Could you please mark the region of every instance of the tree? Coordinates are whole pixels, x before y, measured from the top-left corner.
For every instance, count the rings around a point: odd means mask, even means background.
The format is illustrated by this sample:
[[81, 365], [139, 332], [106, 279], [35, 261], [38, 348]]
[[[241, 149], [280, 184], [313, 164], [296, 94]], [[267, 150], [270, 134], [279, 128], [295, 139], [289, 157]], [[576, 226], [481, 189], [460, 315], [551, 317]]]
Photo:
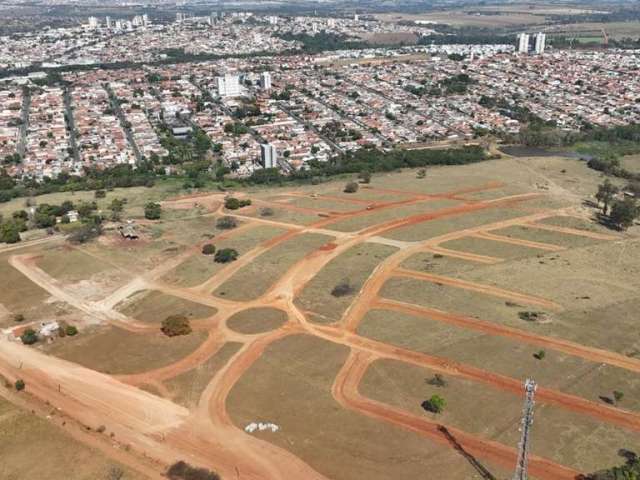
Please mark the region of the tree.
[[21, 240], [19, 228], [16, 222], [11, 221], [0, 224], [0, 242], [11, 244], [20, 242]]
[[214, 472], [201, 468], [192, 467], [192, 466], [183, 461], [179, 461], [170, 466], [167, 472], [167, 477], [171, 480], [221, 480], [218, 474]]
[[612, 201], [619, 190], [616, 186], [611, 183], [609, 179], [606, 179], [603, 184], [598, 186], [598, 190], [595, 196], [598, 202], [603, 204], [603, 214], [607, 215], [609, 207]]
[[333, 288], [331, 292], [331, 295], [337, 298], [347, 296], [353, 293], [354, 290], [350, 283], [348, 279], [344, 279]]
[[355, 182], [350, 182], [346, 184], [344, 190], [345, 193], [355, 193], [357, 192], [359, 187], [357, 183]]
[[66, 335], [71, 336], [75, 336], [78, 332], [78, 328], [73, 325], [67, 325], [64, 329]]
[[212, 244], [205, 244], [202, 249], [202, 254], [205, 255], [212, 255], [215, 253], [216, 249], [216, 247]]
[[446, 401], [438, 395], [433, 395], [429, 400], [425, 400], [422, 404], [423, 408], [428, 411], [436, 414], [441, 413], [446, 405]]
[[152, 202], [150, 202], [145, 205], [144, 212], [145, 218], [149, 220], [155, 220], [160, 219], [162, 210], [160, 204]]
[[224, 230], [232, 229], [237, 227], [237, 222], [235, 218], [233, 217], [228, 216], [224, 216], [224, 217], [219, 218], [216, 223], [216, 228]]
[[17, 379], [14, 384], [16, 391], [22, 391], [24, 390], [26, 386], [25, 382], [21, 379]]
[[626, 198], [623, 200], [616, 200], [611, 208], [610, 217], [611, 222], [617, 227], [624, 230], [631, 226], [635, 220], [640, 214], [640, 209], [633, 198]]
[[371, 173], [367, 170], [363, 170], [363, 171], [359, 173], [358, 177], [361, 181], [361, 183], [365, 184], [369, 184], [371, 180]]
[[38, 340], [38, 336], [34, 329], [29, 328], [24, 331], [20, 338], [24, 345], [30, 345], [35, 344]]
[[235, 210], [248, 206], [252, 203], [250, 199], [239, 199], [232, 197], [227, 197], [225, 200], [225, 208], [229, 209], [230, 210]]
[[183, 315], [172, 315], [162, 320], [161, 330], [165, 335], [170, 337], [190, 334], [192, 330], [190, 326], [190, 323], [187, 317]]
[[225, 249], [218, 250], [215, 255], [214, 260], [217, 263], [228, 263], [236, 260], [239, 254], [235, 249], [229, 248], [223, 248]]

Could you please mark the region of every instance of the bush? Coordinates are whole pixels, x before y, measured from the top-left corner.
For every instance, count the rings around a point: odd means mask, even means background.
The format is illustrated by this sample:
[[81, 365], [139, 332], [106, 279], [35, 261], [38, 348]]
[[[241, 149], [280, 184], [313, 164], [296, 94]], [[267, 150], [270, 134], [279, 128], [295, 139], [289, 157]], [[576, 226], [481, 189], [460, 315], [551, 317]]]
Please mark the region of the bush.
[[93, 224], [85, 224], [80, 226], [71, 233], [69, 235], [67, 238], [69, 242], [77, 244], [83, 244], [88, 242], [98, 237], [102, 234], [102, 225], [95, 223]]
[[369, 184], [371, 180], [371, 174], [370, 172], [365, 170], [359, 173], [358, 177], [363, 184]]
[[216, 249], [216, 247], [212, 244], [205, 244], [202, 249], [202, 254], [205, 255], [212, 255], [215, 253]]
[[351, 182], [347, 183], [344, 189], [344, 192], [347, 193], [355, 193], [357, 192], [359, 188], [358, 183], [354, 182]]
[[434, 395], [428, 400], [426, 400], [422, 403], [422, 407], [426, 410], [433, 413], [441, 413], [446, 405], [446, 401], [438, 395]]
[[338, 298], [342, 297], [347, 296], [353, 293], [354, 289], [350, 284], [348, 279], [343, 280], [331, 290], [331, 295]]
[[150, 202], [145, 205], [144, 212], [145, 218], [149, 220], [155, 220], [160, 219], [162, 210], [160, 204], [152, 202]]
[[269, 207], [265, 207], [261, 209], [259, 213], [261, 217], [269, 217], [274, 215], [275, 213], [273, 209]]
[[217, 263], [228, 263], [236, 260], [239, 254], [235, 249], [230, 248], [226, 248], [217, 251], [213, 260]]
[[235, 210], [248, 206], [252, 203], [250, 199], [243, 199], [241, 200], [233, 197], [229, 197], [225, 199], [225, 208], [229, 209], [230, 210]]
[[219, 218], [216, 223], [216, 228], [221, 229], [232, 229], [237, 227], [237, 222], [235, 218], [229, 216], [226, 216]]
[[447, 386], [447, 382], [441, 374], [435, 374], [432, 378], [427, 380], [427, 384], [438, 387], [442, 387], [443, 388]]
[[426, 176], [426, 169], [422, 168], [417, 171], [416, 176], [417, 179], [424, 179]]
[[18, 322], [19, 323], [24, 321], [25, 320], [25, 316], [23, 314], [19, 313], [15, 314], [14, 314], [13, 318], [14, 322]]
[[77, 335], [78, 331], [77, 327], [76, 327], [73, 325], [67, 325], [64, 330], [66, 335], [70, 336], [74, 336]]
[[221, 480], [218, 474], [203, 468], [199, 468], [193, 467], [183, 461], [179, 461], [172, 465], [167, 472], [167, 477], [171, 480]]
[[25, 330], [25, 331], [20, 337], [22, 342], [26, 345], [30, 345], [35, 344], [38, 340], [38, 336], [34, 329], [29, 328]]
[[106, 196], [106, 191], [104, 190], [96, 190], [94, 193], [94, 198], [98, 199], [105, 198]]
[[190, 334], [192, 330], [190, 326], [190, 323], [187, 317], [183, 315], [172, 315], [163, 320], [161, 327], [161, 330], [165, 335], [170, 337]]
[[547, 353], [543, 350], [541, 350], [532, 355], [538, 360], [542, 360], [545, 358], [546, 354]]
[[18, 391], [22, 391], [24, 390], [26, 386], [25, 382], [21, 379], [17, 379], [14, 385], [16, 390]]

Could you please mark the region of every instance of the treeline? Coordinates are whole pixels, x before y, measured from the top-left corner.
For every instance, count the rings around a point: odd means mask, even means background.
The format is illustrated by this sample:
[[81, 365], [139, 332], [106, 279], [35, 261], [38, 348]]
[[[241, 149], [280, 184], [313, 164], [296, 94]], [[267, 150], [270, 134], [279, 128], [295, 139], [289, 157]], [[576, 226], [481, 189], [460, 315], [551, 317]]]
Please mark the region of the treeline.
[[365, 42], [352, 40], [345, 35], [340, 35], [323, 31], [312, 35], [303, 33], [297, 34], [288, 33], [275, 35], [279, 38], [286, 41], [297, 41], [302, 43], [304, 51], [311, 53], [316, 53], [324, 51], [368, 48], [373, 46]]
[[482, 147], [475, 145], [452, 149], [393, 150], [389, 152], [385, 152], [373, 149], [364, 149], [332, 159], [326, 162], [313, 161], [308, 163], [309, 169], [301, 170], [285, 178], [277, 169], [270, 169], [258, 170], [248, 179], [248, 183], [259, 184], [275, 184], [287, 181], [311, 181], [325, 177], [364, 172], [389, 172], [405, 168], [413, 168], [437, 165], [458, 165], [479, 162], [489, 158]]
[[41, 183], [28, 179], [19, 181], [7, 175], [4, 170], [0, 170], [0, 202], [6, 202], [18, 197], [35, 196], [51, 193], [96, 190], [142, 186], [150, 187], [154, 185], [157, 174], [150, 164], [142, 163], [135, 169], [129, 165], [119, 165], [101, 170], [96, 168], [85, 168], [85, 176], [71, 175], [67, 173], [61, 173], [55, 178], [45, 177]]

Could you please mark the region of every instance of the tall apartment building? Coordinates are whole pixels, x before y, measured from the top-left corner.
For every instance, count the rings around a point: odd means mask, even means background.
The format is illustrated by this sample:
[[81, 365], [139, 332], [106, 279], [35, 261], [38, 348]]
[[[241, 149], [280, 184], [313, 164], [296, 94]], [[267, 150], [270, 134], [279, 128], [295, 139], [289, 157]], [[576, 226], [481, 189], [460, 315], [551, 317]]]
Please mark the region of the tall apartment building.
[[544, 53], [546, 45], [546, 34], [541, 32], [536, 35], [535, 40], [535, 53], [539, 55], [541, 55]]
[[226, 75], [223, 77], [216, 77], [216, 81], [218, 92], [219, 97], [228, 97], [239, 96], [241, 92], [239, 76], [235, 75]]
[[519, 53], [523, 53], [525, 54], [529, 52], [529, 47], [530, 35], [526, 33], [522, 33], [518, 35], [518, 51]]
[[271, 74], [268, 72], [262, 72], [261, 76], [260, 77], [260, 85], [263, 90], [270, 90], [272, 87], [272, 83]]
[[264, 168], [277, 168], [277, 151], [275, 147], [271, 144], [260, 144], [261, 152], [261, 158]]

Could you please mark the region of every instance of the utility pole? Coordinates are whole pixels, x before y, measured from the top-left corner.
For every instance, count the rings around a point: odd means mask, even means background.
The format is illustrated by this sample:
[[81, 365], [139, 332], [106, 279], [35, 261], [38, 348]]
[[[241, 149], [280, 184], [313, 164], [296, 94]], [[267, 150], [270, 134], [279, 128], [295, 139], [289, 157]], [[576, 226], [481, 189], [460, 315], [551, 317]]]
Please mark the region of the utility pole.
[[531, 379], [527, 379], [524, 384], [525, 396], [523, 411], [523, 415], [521, 423], [521, 437], [519, 445], [517, 462], [513, 480], [528, 480], [528, 455], [530, 447], [530, 441], [529, 437], [531, 428], [533, 421], [533, 417], [534, 399], [537, 386], [536, 382]]

